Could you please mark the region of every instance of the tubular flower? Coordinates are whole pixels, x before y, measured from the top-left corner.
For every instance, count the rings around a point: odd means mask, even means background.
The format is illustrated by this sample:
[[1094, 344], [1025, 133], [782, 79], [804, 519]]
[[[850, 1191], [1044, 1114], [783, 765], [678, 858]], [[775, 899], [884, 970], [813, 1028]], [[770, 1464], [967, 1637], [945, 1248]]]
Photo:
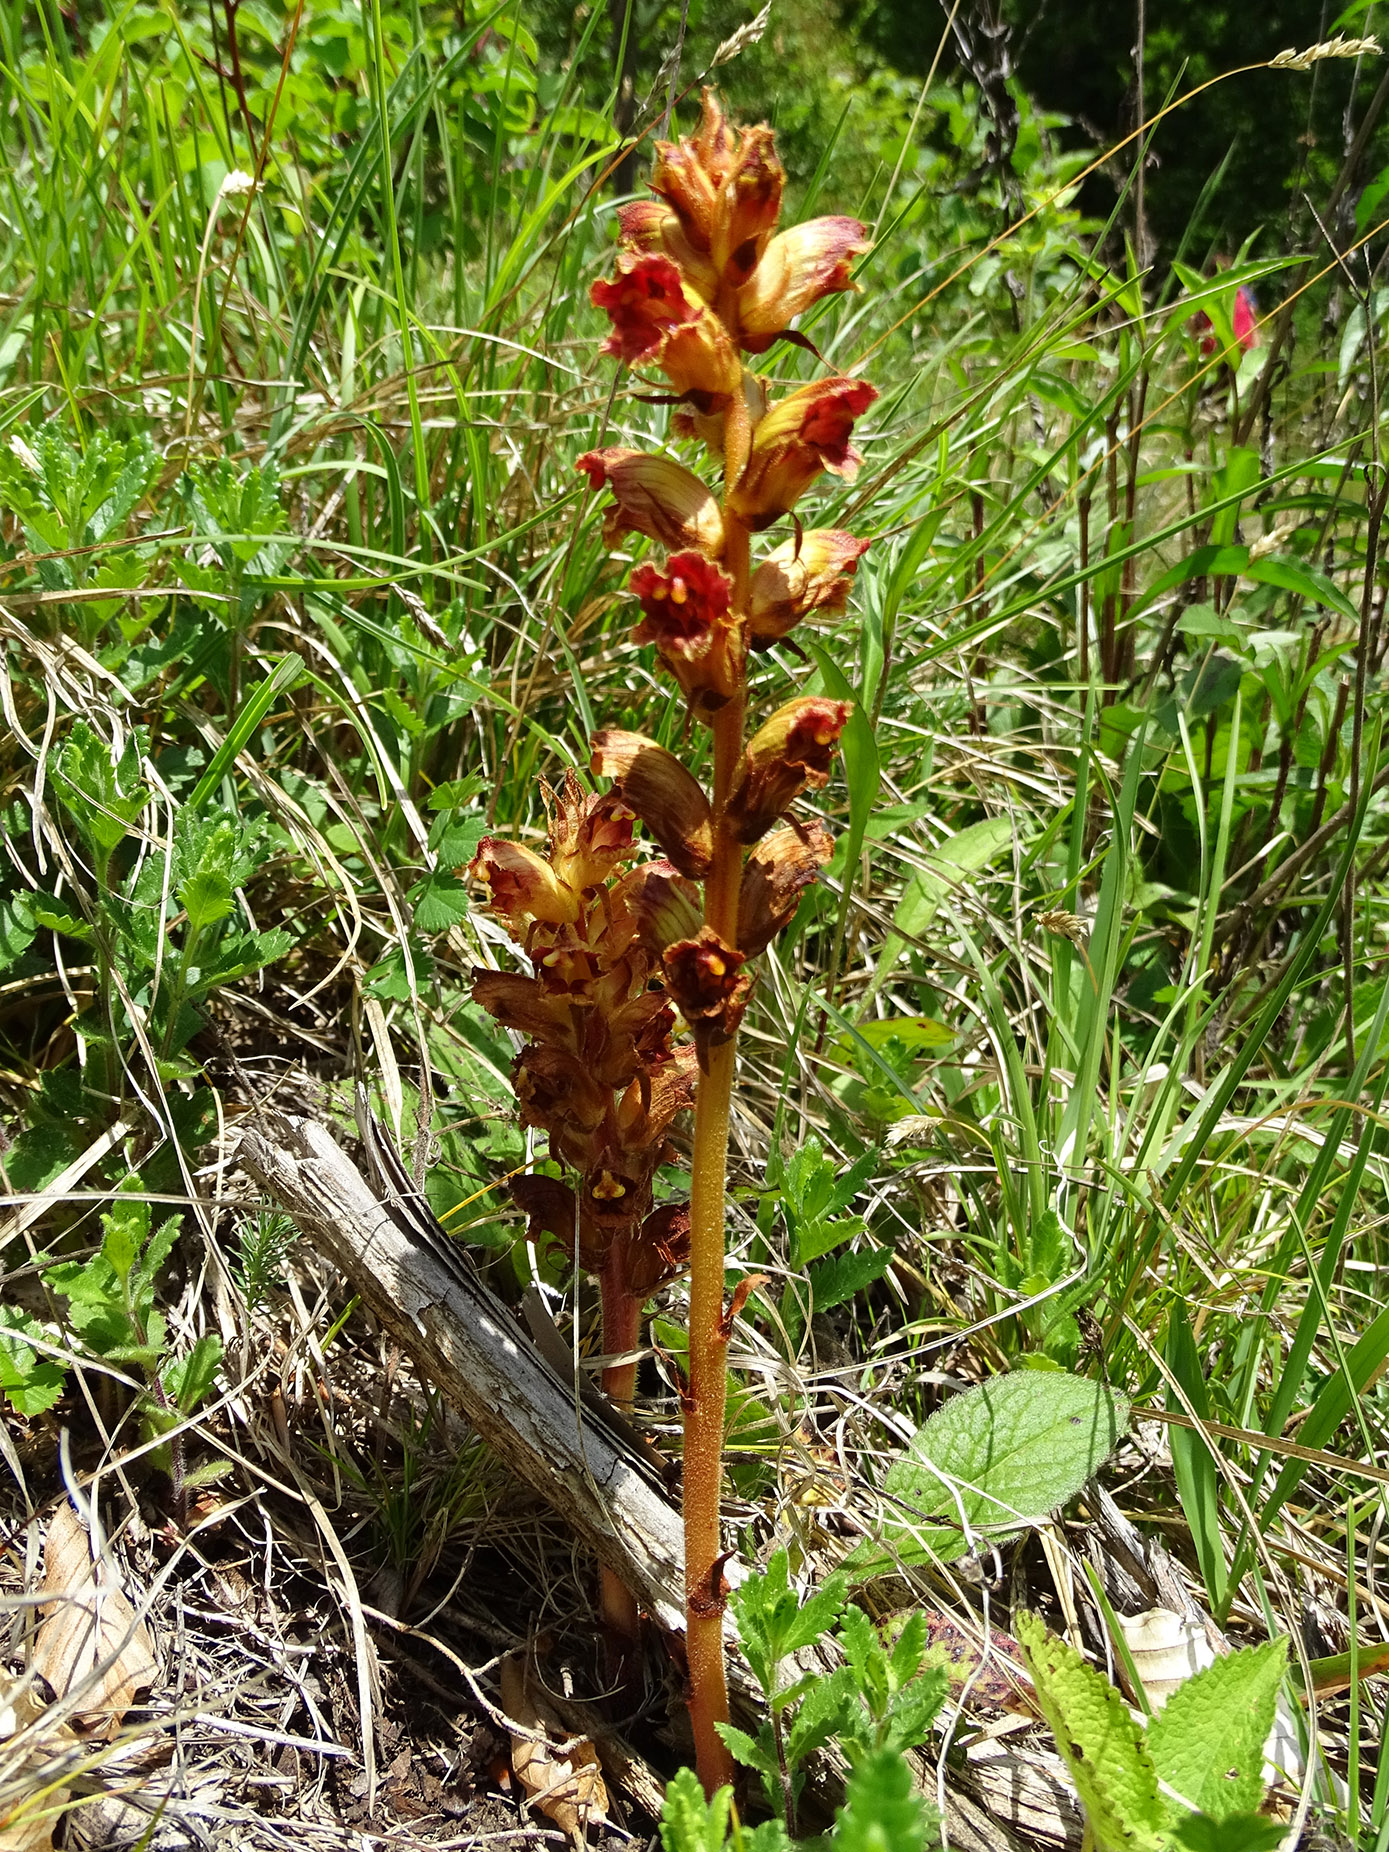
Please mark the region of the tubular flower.
[[835, 377], [803, 386], [772, 406], [755, 431], [748, 465], [729, 498], [729, 510], [757, 532], [791, 510], [822, 469], [852, 482], [863, 459], [849, 441], [854, 422], [875, 400], [878, 392], [866, 381]]
[[825, 786], [839, 738], [851, 712], [851, 704], [819, 696], [798, 697], [777, 710], [749, 741], [727, 805], [726, 819], [741, 843], [756, 843], [805, 789]]
[[637, 733], [609, 729], [592, 736], [590, 768], [597, 775], [615, 778], [617, 791], [649, 830], [677, 870], [684, 875], [699, 878], [707, 873], [712, 859], [712, 814], [707, 797], [691, 773], [671, 752]]
[[624, 532], [642, 533], [671, 549], [690, 547], [717, 561], [724, 551], [724, 524], [718, 502], [702, 482], [687, 469], [673, 461], [617, 446], [583, 454], [575, 467], [588, 476], [593, 489], [608, 487], [616, 498], [605, 524], [605, 538], [611, 547]]
[[662, 253], [677, 265], [686, 284], [708, 304], [712, 305], [718, 293], [718, 278], [709, 257], [696, 251], [686, 235], [676, 214], [661, 199], [631, 201], [619, 209], [617, 215], [620, 235], [625, 247], [632, 251]]
[[627, 253], [619, 258], [616, 278], [594, 283], [590, 299], [609, 314], [614, 329], [602, 349], [632, 364], [644, 362], [664, 369], [680, 397], [695, 395], [706, 401], [724, 399], [740, 387], [742, 364], [722, 322], [684, 285], [679, 267], [667, 256], [655, 253]]
[[642, 605], [643, 621], [632, 634], [637, 643], [652, 642], [675, 677], [694, 712], [706, 718], [724, 704], [739, 687], [745, 660], [743, 627], [731, 613], [732, 582], [697, 552], [685, 551], [670, 556], [665, 573], [648, 562], [635, 569], [628, 584]]
[[842, 613], [860, 560], [869, 544], [839, 529], [812, 529], [775, 549], [757, 568], [751, 580], [750, 615], [751, 647], [756, 650], [789, 633], [811, 611], [828, 616]]
[[527, 926], [532, 922], [554, 925], [572, 921], [578, 917], [578, 897], [562, 882], [548, 862], [523, 845], [486, 836], [481, 840], [468, 872], [488, 889], [490, 909], [505, 921], [514, 938], [525, 939]]
[[670, 862], [653, 860], [632, 871], [621, 886], [621, 900], [633, 919], [638, 939], [650, 953], [661, 954], [676, 940], [694, 937], [702, 923], [702, 906], [696, 882], [680, 874]]
[[741, 345], [750, 352], [759, 353], [790, 326], [792, 319], [827, 294], [854, 289], [850, 275], [854, 259], [872, 248], [861, 222], [847, 217], [827, 217], [808, 221], [783, 231], [771, 240], [752, 273], [737, 293]]
[[748, 957], [758, 956], [794, 916], [803, 890], [817, 879], [819, 868], [829, 861], [833, 845], [827, 829], [816, 821], [804, 827], [783, 829], [763, 840], [746, 863], [740, 896], [738, 936], [740, 948]]
[[752, 978], [741, 970], [746, 958], [742, 951], [728, 945], [712, 928], [704, 925], [694, 937], [669, 945], [663, 959], [667, 989], [694, 1032], [701, 1070], [706, 1069], [709, 1050], [729, 1040], [736, 1032], [751, 992]]

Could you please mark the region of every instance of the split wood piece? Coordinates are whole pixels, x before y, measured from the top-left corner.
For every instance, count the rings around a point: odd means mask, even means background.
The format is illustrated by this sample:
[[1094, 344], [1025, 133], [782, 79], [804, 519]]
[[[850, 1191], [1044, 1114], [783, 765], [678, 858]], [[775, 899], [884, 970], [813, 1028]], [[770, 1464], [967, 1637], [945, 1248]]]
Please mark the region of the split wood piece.
[[[288, 1211], [311, 1242], [352, 1284], [375, 1317], [512, 1471], [551, 1504], [636, 1595], [644, 1608], [667, 1633], [683, 1633], [683, 1536], [680, 1514], [664, 1493], [643, 1450], [599, 1411], [576, 1400], [576, 1388], [538, 1353], [506, 1307], [478, 1278], [466, 1255], [442, 1228], [388, 1151], [374, 1150], [377, 1166], [392, 1179], [383, 1202], [326, 1128], [311, 1120], [260, 1108], [243, 1132], [236, 1159], [247, 1173]], [[955, 1852], [1008, 1852], [1020, 1842], [968, 1796], [946, 1794], [948, 1835]], [[728, 1667], [736, 1706], [755, 1729], [756, 1686], [735, 1648]], [[841, 1765], [828, 1772], [836, 1786], [845, 1773]], [[828, 1658], [814, 1669], [829, 1672]]]
[[585, 1404], [529, 1343], [509, 1311], [478, 1279], [466, 1258], [430, 1215], [418, 1198], [383, 1204], [326, 1128], [308, 1119], [263, 1110], [242, 1135], [237, 1161], [287, 1209], [318, 1250], [350, 1280], [380, 1324], [414, 1357], [426, 1379], [465, 1414], [487, 1446], [564, 1517], [667, 1631], [677, 1631], [683, 1623], [683, 1542], [679, 1515], [652, 1480], [645, 1462]]

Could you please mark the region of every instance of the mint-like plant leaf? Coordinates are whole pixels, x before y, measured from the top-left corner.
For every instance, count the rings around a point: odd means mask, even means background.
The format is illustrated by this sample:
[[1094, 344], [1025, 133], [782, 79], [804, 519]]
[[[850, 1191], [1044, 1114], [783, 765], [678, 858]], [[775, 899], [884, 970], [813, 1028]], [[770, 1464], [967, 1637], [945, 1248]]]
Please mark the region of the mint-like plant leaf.
[[1218, 1658], [1178, 1687], [1148, 1728], [1149, 1747], [1159, 1775], [1195, 1807], [1217, 1821], [1255, 1811], [1263, 1797], [1263, 1748], [1273, 1724], [1278, 1692], [1288, 1664], [1286, 1640], [1280, 1638]]
[[883, 1484], [888, 1503], [882, 1545], [862, 1544], [844, 1565], [859, 1576], [881, 1573], [897, 1564], [956, 1559], [975, 1543], [988, 1541], [1036, 1521], [1074, 1496], [1110, 1453], [1128, 1426], [1128, 1399], [1107, 1387], [1059, 1370], [1023, 1371], [1001, 1376], [950, 1398], [914, 1437], [907, 1455], [891, 1467]]
[[1120, 1693], [1073, 1648], [1049, 1632], [1038, 1617], [1024, 1611], [1015, 1616], [1015, 1632], [1033, 1679], [1037, 1700], [1085, 1808], [1096, 1852], [1159, 1852], [1166, 1810], [1159, 1790], [1157, 1773], [1143, 1729], [1134, 1721]]

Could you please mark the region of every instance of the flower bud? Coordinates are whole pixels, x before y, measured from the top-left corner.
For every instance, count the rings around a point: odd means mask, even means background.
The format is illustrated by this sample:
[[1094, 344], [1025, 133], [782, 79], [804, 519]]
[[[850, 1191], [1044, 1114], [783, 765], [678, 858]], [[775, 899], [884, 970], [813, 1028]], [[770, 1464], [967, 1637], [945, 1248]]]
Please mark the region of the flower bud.
[[653, 191], [667, 202], [696, 252], [708, 253], [712, 247], [719, 196], [732, 162], [736, 142], [713, 91], [703, 91], [701, 122], [694, 136], [656, 144], [656, 160], [650, 184]]
[[773, 130], [763, 125], [742, 131], [736, 157], [722, 189], [719, 220], [712, 249], [719, 280], [739, 285], [763, 255], [780, 214], [785, 173], [775, 151]]
[[773, 238], [737, 296], [741, 343], [749, 352], [760, 353], [788, 328], [795, 317], [826, 294], [854, 289], [850, 276], [854, 258], [872, 248], [861, 223], [851, 218], [829, 217], [811, 220], [790, 228]]
[[709, 802], [698, 782], [675, 755], [640, 734], [607, 728], [594, 736], [591, 745], [591, 771], [615, 779], [623, 801], [635, 812], [679, 872], [698, 878], [707, 873], [712, 860], [712, 814]]
[[748, 465], [729, 499], [732, 510], [756, 532], [790, 511], [822, 469], [852, 481], [863, 458], [849, 441], [855, 419], [875, 401], [878, 392], [866, 381], [835, 377], [801, 387], [773, 406], [755, 430]]
[[751, 647], [756, 650], [789, 633], [808, 613], [817, 612], [827, 616], [842, 613], [860, 558], [870, 544], [841, 530], [812, 529], [774, 549], [752, 575], [750, 594]]
[[704, 484], [687, 469], [672, 460], [612, 446], [580, 456], [575, 467], [587, 475], [594, 489], [608, 487], [616, 498], [605, 524], [605, 538], [611, 547], [623, 533], [636, 532], [649, 536], [668, 548], [694, 547], [711, 560], [721, 557], [724, 546], [723, 518], [717, 501]]
[[666, 985], [674, 1002], [694, 1032], [701, 1070], [706, 1068], [709, 1049], [730, 1040], [736, 1032], [751, 991], [751, 978], [741, 970], [745, 960], [743, 952], [728, 945], [711, 927], [703, 926], [693, 938], [673, 943], [663, 955]]
[[521, 844], [484, 836], [467, 872], [488, 889], [488, 909], [504, 921], [515, 940], [524, 941], [527, 926], [533, 921], [554, 924], [572, 923], [579, 917], [579, 897], [560, 880], [548, 862]]
[[664, 572], [648, 562], [634, 570], [628, 585], [642, 605], [643, 621], [632, 634], [638, 643], [653, 642], [696, 713], [706, 719], [738, 690], [745, 661], [743, 628], [731, 613], [732, 581], [698, 553], [686, 551], [671, 555]]
[[749, 958], [759, 955], [775, 935], [793, 920], [803, 890], [816, 880], [819, 868], [829, 860], [834, 846], [828, 831], [815, 820], [805, 826], [778, 831], [761, 842], [746, 862], [740, 894], [738, 938], [740, 947]]
[[794, 698], [774, 713], [749, 741], [725, 813], [738, 841], [756, 843], [805, 789], [825, 786], [838, 741], [851, 712], [851, 704], [820, 696]]

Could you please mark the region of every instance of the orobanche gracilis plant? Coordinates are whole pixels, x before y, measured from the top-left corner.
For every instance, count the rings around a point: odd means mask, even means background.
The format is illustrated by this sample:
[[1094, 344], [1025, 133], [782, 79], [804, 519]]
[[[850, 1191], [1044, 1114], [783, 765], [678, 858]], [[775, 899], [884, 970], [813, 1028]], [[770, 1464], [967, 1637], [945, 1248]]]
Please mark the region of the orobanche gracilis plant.
[[[748, 967], [786, 923], [832, 848], [826, 830], [811, 820], [776, 828], [805, 789], [824, 786], [850, 708], [820, 695], [790, 700], [746, 737], [749, 655], [786, 636], [809, 612], [841, 612], [864, 544], [840, 530], [804, 529], [792, 511], [822, 470], [851, 480], [860, 462], [850, 433], [877, 393], [863, 380], [827, 377], [776, 396], [744, 362], [791, 333], [792, 319], [828, 293], [849, 289], [852, 261], [869, 247], [857, 220], [825, 217], [777, 233], [785, 178], [766, 125], [734, 131], [708, 92], [695, 135], [657, 148], [651, 199], [622, 207], [616, 274], [591, 291], [614, 325], [602, 351], [665, 375], [676, 403], [673, 433], [702, 447], [722, 469], [721, 497], [679, 461], [619, 447], [593, 451], [577, 461], [594, 486], [612, 492], [605, 537], [643, 534], [665, 550], [665, 564], [641, 563], [628, 583], [643, 612], [634, 640], [653, 644], [714, 746], [710, 792], [674, 754], [639, 734], [606, 729], [592, 739], [592, 772], [613, 781], [607, 796], [585, 797], [571, 775], [562, 796], [547, 792], [552, 827], [547, 859], [517, 844], [485, 839], [471, 869], [533, 964], [534, 977], [479, 972], [475, 996], [500, 1021], [530, 1037], [513, 1070], [523, 1121], [549, 1132], [551, 1155], [578, 1173], [575, 1190], [550, 1178], [526, 1178], [517, 1193], [536, 1237], [550, 1235], [601, 1281], [608, 1393], [630, 1402], [643, 1303], [688, 1263], [690, 1302], [683, 1464], [689, 1700], [700, 1776], [711, 1795], [732, 1773], [717, 1725], [727, 1719], [722, 1619], [726, 1593], [720, 1512], [727, 1342], [749, 1282], [725, 1304], [724, 1172], [737, 1031], [753, 984]], [[696, 1099], [690, 1207], [653, 1206], [651, 1178], [667, 1152], [667, 1128], [692, 1091]], [[790, 515], [795, 531], [753, 567], [751, 539]], [[632, 819], [658, 844], [662, 858], [633, 864]], [[604, 1612], [620, 1626], [625, 1592], [607, 1585]], [[678, 1016], [693, 1034], [694, 1059], [671, 1040]]]

